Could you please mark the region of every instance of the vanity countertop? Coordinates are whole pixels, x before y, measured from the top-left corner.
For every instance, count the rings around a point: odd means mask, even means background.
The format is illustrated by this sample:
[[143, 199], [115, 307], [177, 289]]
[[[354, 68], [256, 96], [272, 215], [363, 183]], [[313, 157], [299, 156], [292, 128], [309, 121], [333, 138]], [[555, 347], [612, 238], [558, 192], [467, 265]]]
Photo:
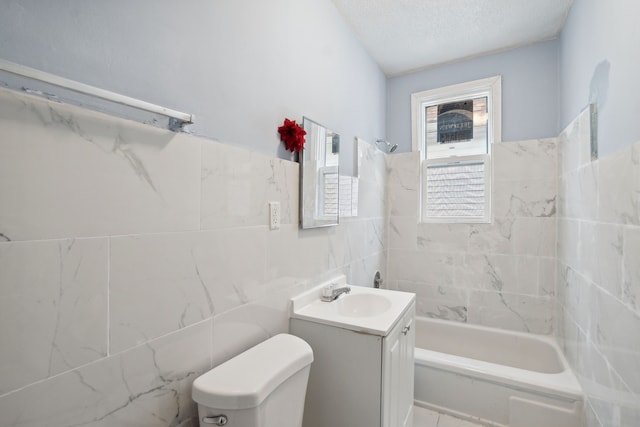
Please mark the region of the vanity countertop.
[[[345, 276], [341, 276], [337, 279], [328, 281], [309, 290], [295, 297], [290, 300], [290, 317], [324, 324], [373, 335], [386, 336], [391, 330], [415, 300], [415, 294], [406, 292], [372, 288], [346, 284]], [[340, 295], [335, 301], [325, 302], [321, 300], [322, 289], [331, 284], [335, 284], [336, 287], [349, 286], [352, 290], [347, 294]]]

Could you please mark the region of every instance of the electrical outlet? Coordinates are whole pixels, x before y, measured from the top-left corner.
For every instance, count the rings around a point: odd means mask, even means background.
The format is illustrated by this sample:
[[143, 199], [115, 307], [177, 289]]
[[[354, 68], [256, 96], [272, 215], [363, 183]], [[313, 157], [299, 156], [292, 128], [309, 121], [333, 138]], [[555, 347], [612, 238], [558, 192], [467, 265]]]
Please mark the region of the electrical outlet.
[[275, 230], [280, 229], [281, 216], [280, 203], [274, 201], [269, 203], [269, 213], [270, 229]]

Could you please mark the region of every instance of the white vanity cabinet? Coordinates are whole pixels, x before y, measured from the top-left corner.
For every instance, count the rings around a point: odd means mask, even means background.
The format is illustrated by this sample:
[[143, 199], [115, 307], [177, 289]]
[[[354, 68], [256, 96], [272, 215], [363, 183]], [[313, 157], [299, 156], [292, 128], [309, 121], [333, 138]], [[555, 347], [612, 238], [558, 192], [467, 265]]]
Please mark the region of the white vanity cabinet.
[[303, 427], [412, 427], [413, 420], [414, 362], [415, 330], [414, 326], [415, 308], [415, 297], [410, 293], [400, 308], [396, 307], [395, 318], [390, 320], [388, 328], [380, 331], [365, 330], [354, 325], [327, 324], [320, 319], [291, 317], [290, 322], [290, 333], [300, 337], [310, 344], [314, 353], [314, 361], [311, 366], [304, 411]]
[[382, 427], [413, 427], [414, 377], [414, 359], [415, 337], [414, 319], [415, 315], [415, 304], [412, 304], [401, 320], [383, 340], [382, 367]]

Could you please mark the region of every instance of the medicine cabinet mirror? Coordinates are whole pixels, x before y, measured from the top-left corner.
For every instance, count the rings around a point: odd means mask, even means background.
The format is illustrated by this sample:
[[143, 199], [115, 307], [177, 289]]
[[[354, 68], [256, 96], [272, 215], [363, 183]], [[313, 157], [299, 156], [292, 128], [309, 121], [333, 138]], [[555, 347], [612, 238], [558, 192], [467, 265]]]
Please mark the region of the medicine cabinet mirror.
[[300, 156], [300, 222], [303, 229], [337, 225], [339, 221], [338, 213], [339, 205], [338, 195], [339, 191], [339, 135], [323, 126], [305, 117], [303, 117], [303, 127], [306, 132], [306, 141]]

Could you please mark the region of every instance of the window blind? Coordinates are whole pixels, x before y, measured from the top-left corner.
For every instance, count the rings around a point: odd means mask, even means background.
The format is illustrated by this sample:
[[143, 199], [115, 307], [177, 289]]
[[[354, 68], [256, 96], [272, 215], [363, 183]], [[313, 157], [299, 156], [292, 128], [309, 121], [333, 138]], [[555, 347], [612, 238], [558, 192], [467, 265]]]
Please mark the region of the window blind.
[[326, 168], [323, 172], [323, 188], [321, 208], [321, 216], [326, 217], [334, 217], [338, 215], [339, 203], [339, 177], [336, 168]]
[[426, 199], [425, 213], [428, 218], [449, 218], [453, 217], [468, 218], [484, 218], [486, 210], [486, 199], [487, 195], [485, 161], [476, 162], [439, 164], [431, 164], [427, 166], [426, 193]]

